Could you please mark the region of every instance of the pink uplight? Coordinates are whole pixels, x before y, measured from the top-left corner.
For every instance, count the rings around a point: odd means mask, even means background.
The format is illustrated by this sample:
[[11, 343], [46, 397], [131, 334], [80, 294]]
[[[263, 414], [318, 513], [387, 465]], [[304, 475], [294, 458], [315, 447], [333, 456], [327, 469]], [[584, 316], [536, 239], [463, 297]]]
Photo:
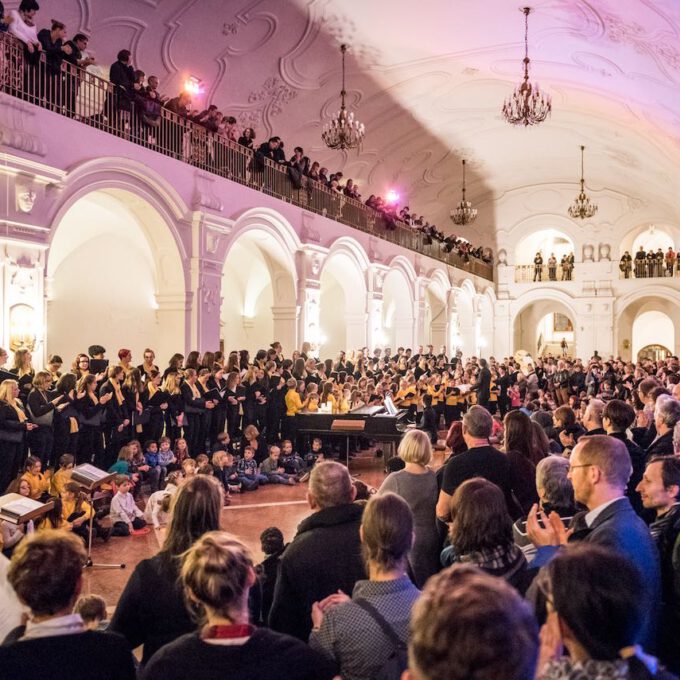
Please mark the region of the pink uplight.
[[386, 200], [388, 204], [394, 204], [398, 202], [399, 198], [400, 198], [398, 193], [394, 190], [389, 190], [386, 196]]

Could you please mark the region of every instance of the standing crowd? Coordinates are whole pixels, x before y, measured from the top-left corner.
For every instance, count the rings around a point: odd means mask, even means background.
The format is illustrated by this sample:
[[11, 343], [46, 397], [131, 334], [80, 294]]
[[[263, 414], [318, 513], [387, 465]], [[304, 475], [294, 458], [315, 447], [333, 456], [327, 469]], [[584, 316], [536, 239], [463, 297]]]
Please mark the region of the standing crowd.
[[[17, 479], [26, 496], [48, 498], [54, 483], [70, 521], [56, 516], [11, 546], [0, 595], [9, 626], [0, 653], [0, 678], [135, 677], [131, 649], [143, 646], [139, 678], [219, 678], [227, 667], [234, 677], [321, 678], [570, 678], [673, 678], [680, 669], [676, 634], [680, 610], [680, 361], [632, 362], [596, 355], [587, 362], [546, 357], [533, 363], [436, 354], [433, 347], [362, 350], [321, 362], [307, 345], [286, 360], [278, 343], [250, 358], [247, 353], [174, 355], [163, 376], [150, 349], [136, 367], [128, 350], [120, 350], [117, 363], [107, 367], [104, 347], [92, 346], [62, 375], [54, 355], [45, 371], [33, 371], [30, 352], [16, 351], [10, 377], [0, 383], [0, 450], [3, 462], [16, 459], [27, 471]], [[161, 552], [135, 567], [106, 631], [88, 629], [79, 604], [84, 546], [78, 522], [93, 511], [67, 473], [75, 458], [104, 462], [119, 447], [109, 519], [97, 516], [95, 531], [123, 534], [165, 524], [169, 529]], [[412, 420], [380, 489], [372, 497], [333, 456], [333, 438], [304, 443], [295, 435], [295, 413], [325, 407], [339, 413], [367, 403], [378, 404], [389, 396]], [[275, 526], [263, 530], [265, 561], [258, 566], [238, 536], [238, 520], [227, 528], [220, 515], [228, 493], [239, 485], [238, 464], [257, 455], [264, 459], [254, 474], [281, 475], [285, 484], [308, 478], [309, 511], [289, 545]], [[91, 434], [102, 448], [80, 448], [85, 400], [100, 408], [105, 425]], [[446, 430], [447, 458], [436, 471], [431, 463], [441, 427]], [[59, 456], [59, 467], [48, 479], [42, 469], [52, 467], [56, 440], [76, 448]], [[162, 414], [140, 452], [136, 427], [150, 428], [155, 404]], [[230, 414], [215, 415], [225, 385], [236, 401]], [[49, 434], [35, 438], [45, 425], [37, 405], [53, 416]], [[232, 447], [253, 426], [255, 446]], [[268, 407], [277, 390], [284, 395], [273, 418]], [[302, 464], [289, 474], [281, 461], [284, 455]], [[134, 470], [128, 462], [141, 452], [143, 462]], [[62, 385], [68, 374], [76, 381], [71, 391]], [[148, 483], [147, 499], [134, 493]], [[105, 413], [113, 400], [117, 419]]]

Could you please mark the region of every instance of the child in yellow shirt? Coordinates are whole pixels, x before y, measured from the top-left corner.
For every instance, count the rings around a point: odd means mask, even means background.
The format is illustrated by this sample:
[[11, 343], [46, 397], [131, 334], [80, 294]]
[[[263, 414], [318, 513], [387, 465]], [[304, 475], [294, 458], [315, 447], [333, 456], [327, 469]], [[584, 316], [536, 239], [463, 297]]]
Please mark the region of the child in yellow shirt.
[[38, 457], [32, 456], [28, 456], [21, 479], [25, 480], [29, 485], [31, 489], [30, 497], [34, 500], [42, 500], [43, 502], [49, 499], [50, 481], [50, 472], [48, 471], [44, 474], [41, 473], [42, 462]]
[[60, 497], [64, 488], [65, 484], [71, 481], [71, 477], [74, 465], [74, 456], [70, 454], [63, 454], [59, 460], [59, 468], [52, 476], [50, 482], [50, 495], [54, 497]]

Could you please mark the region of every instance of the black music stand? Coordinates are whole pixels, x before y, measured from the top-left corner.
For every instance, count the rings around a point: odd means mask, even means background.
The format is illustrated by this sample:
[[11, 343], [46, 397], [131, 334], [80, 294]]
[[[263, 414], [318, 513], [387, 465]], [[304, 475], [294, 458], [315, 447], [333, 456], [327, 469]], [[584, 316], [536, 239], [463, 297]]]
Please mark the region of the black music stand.
[[85, 491], [88, 495], [91, 511], [88, 526], [88, 535], [87, 552], [85, 568], [112, 569], [122, 569], [126, 568], [126, 563], [94, 563], [91, 556], [94, 517], [95, 517], [94, 496], [96, 490], [116, 477], [116, 474], [109, 474], [89, 464], [83, 464], [74, 468], [71, 478], [71, 480], [79, 484]]

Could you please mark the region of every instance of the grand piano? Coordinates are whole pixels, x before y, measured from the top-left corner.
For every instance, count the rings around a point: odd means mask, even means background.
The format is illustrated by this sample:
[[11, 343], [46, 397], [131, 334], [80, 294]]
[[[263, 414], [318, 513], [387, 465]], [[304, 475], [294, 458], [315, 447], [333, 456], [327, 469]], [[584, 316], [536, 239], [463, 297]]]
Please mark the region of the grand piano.
[[[349, 451], [349, 437], [354, 436], [362, 436], [390, 444], [390, 454], [393, 445], [397, 445], [407, 428], [407, 421], [408, 409], [397, 410], [392, 404], [390, 409], [383, 405], [378, 406], [363, 406], [344, 414], [335, 414], [319, 412], [310, 413], [302, 412], [296, 414], [296, 427], [298, 435], [306, 436], [329, 435], [337, 435], [346, 437]], [[386, 452], [385, 461], [389, 458]]]

